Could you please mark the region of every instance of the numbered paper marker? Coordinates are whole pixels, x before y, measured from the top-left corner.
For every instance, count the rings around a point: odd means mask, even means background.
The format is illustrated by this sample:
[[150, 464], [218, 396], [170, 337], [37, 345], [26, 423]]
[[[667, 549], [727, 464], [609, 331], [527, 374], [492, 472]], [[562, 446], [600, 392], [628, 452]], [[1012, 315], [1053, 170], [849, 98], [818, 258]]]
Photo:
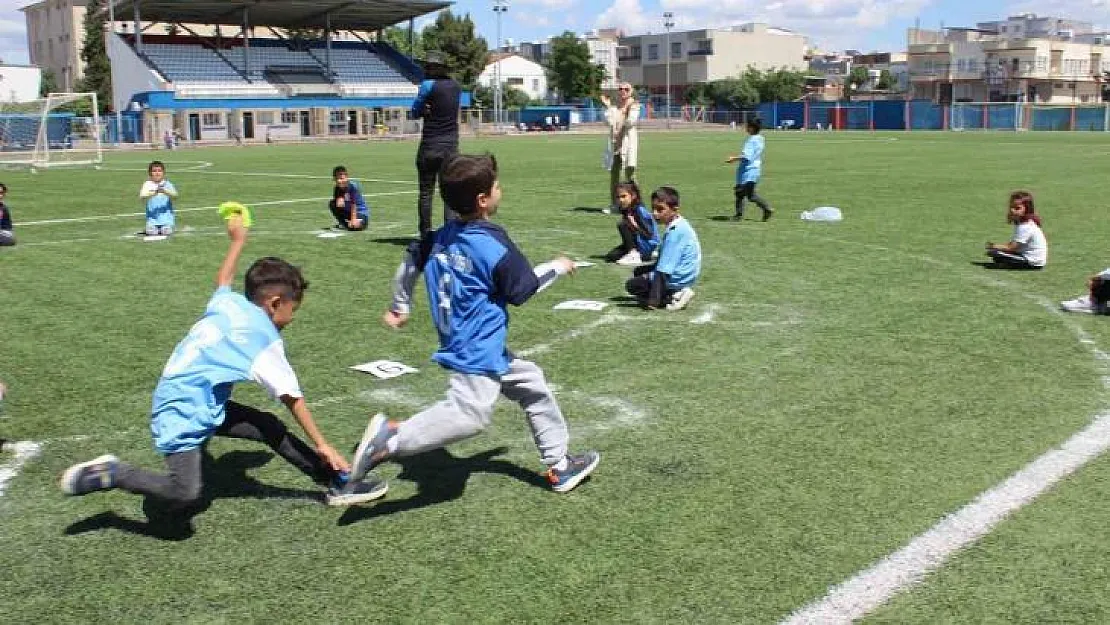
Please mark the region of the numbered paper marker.
[[389, 379], [410, 373], [417, 373], [419, 370], [404, 364], [392, 361], [384, 360], [380, 360], [349, 367], [351, 369], [370, 374], [381, 379]]
[[555, 310], [572, 310], [595, 311], [600, 311], [607, 307], [608, 304], [604, 302], [588, 300], [570, 300], [559, 303], [552, 308]]

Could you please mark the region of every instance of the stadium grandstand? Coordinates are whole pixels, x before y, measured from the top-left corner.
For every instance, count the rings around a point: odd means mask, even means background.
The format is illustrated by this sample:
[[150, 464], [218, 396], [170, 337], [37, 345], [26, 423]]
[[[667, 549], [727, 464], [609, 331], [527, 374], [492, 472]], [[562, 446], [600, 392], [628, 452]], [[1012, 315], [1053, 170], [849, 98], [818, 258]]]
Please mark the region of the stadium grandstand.
[[[414, 18], [451, 6], [451, 2], [432, 0], [258, 0], [240, 1], [110, 0], [113, 26], [106, 41], [112, 72], [114, 110], [123, 112], [123, 141], [157, 141], [168, 131], [192, 141], [237, 139], [274, 140], [307, 137], [363, 136], [386, 130], [406, 132], [407, 112], [416, 95], [422, 72], [415, 60], [381, 40], [381, 29], [406, 22], [411, 30]], [[142, 27], [121, 33], [127, 19]], [[320, 33], [309, 36], [288, 36], [292, 33]], [[155, 30], [152, 25], [173, 26]]]

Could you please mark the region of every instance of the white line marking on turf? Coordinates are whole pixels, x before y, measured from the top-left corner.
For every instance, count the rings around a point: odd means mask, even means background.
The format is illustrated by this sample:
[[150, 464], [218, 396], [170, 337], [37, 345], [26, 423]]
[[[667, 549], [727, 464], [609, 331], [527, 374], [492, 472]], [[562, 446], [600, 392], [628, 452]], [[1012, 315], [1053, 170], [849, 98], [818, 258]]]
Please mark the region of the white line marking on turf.
[[18, 441], [4, 446], [5, 451], [9, 450], [15, 455], [11, 461], [0, 466], [0, 498], [3, 496], [10, 481], [16, 477], [24, 466], [41, 452], [41, 444], [33, 441]]
[[925, 575], [943, 565], [951, 555], [985, 536], [1007, 517], [1110, 448], [1110, 412], [1102, 414], [1089, 426], [1072, 437], [1059, 448], [1041, 456], [998, 486], [991, 488], [959, 511], [948, 516], [927, 532], [873, 566], [834, 588], [821, 601], [808, 605], [791, 615], [784, 624], [816, 624], [849, 623], [863, 617], [901, 591], [922, 581]]
[[549, 351], [554, 344], [575, 339], [587, 334], [600, 327], [621, 321], [634, 320], [634, 317], [613, 313], [608, 313], [591, 322], [577, 328], [571, 330], [555, 338], [549, 343], [544, 343], [520, 350], [515, 352], [518, 356], [526, 358]]
[[[800, 608], [781, 623], [790, 625], [811, 624], [849, 623], [862, 618], [900, 593], [921, 582], [927, 574], [942, 567], [952, 555], [985, 536], [1010, 515], [1030, 503], [1065, 478], [1110, 449], [1110, 409], [1097, 414], [1090, 424], [1059, 447], [1040, 456], [1003, 482], [986, 491], [958, 511], [947, 516], [926, 532], [872, 566], [829, 590], [825, 597]], [[1103, 385], [1110, 388], [1110, 357], [1082, 327], [1066, 318], [1054, 303], [1040, 296], [1027, 293], [1011, 283], [991, 278], [989, 283], [1015, 292], [1034, 301], [1059, 318], [1075, 335], [1079, 343], [1087, 347], [1098, 365]], [[870, 244], [820, 237], [835, 242], [897, 253], [892, 249]], [[905, 254], [932, 264], [950, 265], [937, 259]]]
[[[168, 175], [172, 175], [176, 172], [183, 173], [197, 173], [203, 175], [224, 175], [246, 177], [259, 177], [320, 180], [333, 180], [331, 175], [298, 174], [280, 173], [252, 172], [216, 171], [203, 168], [186, 168], [180, 169], [172, 168]], [[357, 182], [395, 184], [403, 184], [418, 185], [418, 182], [411, 180], [392, 180], [357, 177], [351, 179]], [[113, 171], [146, 172], [147, 168], [102, 168], [102, 170]]]
[[716, 304], [710, 304], [706, 310], [691, 320], [689, 323], [699, 325], [707, 324], [713, 321], [716, 315], [720, 311], [720, 306]]
[[[134, 213], [127, 213], [70, 218], [63, 218], [24, 222], [19, 225], [22, 227], [40, 225], [47, 225], [105, 220], [121, 218], [145, 217], [145, 212], [136, 212]], [[326, 201], [331, 199], [331, 195], [325, 197], [303, 198], [271, 201], [251, 202], [245, 203], [250, 207], [282, 205], [289, 204]], [[383, 197], [418, 193], [417, 189], [403, 191], [372, 193], [364, 194], [364, 197]], [[174, 213], [180, 213], [213, 210], [217, 209], [219, 205], [175, 209]]]

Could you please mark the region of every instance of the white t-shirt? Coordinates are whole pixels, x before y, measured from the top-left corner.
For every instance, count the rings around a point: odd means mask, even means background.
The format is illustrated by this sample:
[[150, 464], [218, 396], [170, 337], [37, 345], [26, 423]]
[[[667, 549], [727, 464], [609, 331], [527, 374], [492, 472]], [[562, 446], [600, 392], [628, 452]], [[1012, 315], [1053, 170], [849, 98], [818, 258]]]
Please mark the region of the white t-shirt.
[[1012, 241], [1018, 245], [1018, 254], [1025, 258], [1031, 265], [1041, 267], [1045, 266], [1047, 262], [1047, 240], [1041, 228], [1031, 219], [1016, 226]]

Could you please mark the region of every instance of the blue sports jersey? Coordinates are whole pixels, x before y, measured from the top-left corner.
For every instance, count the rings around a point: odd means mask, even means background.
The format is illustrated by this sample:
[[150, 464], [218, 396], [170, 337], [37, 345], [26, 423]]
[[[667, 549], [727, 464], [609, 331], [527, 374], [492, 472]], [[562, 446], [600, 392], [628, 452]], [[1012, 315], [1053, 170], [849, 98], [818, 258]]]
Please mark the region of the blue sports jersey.
[[140, 196], [146, 196], [146, 220], [147, 226], [174, 226], [175, 220], [173, 209], [173, 199], [165, 193], [157, 193], [156, 190], [160, 188], [176, 195], [176, 190], [173, 184], [167, 180], [158, 183], [148, 180], [143, 186], [140, 192]]
[[153, 396], [151, 426], [156, 449], [161, 453], [168, 454], [196, 449], [214, 434], [225, 418], [225, 406], [235, 383], [251, 380], [261, 383], [273, 397], [289, 396], [302, 397], [298, 381], [287, 360], [277, 328], [263, 310], [229, 287], [221, 287], [213, 294], [202, 317], [178, 345], [166, 364]]
[[349, 180], [346, 190], [336, 185], [333, 189], [333, 199], [344, 198], [345, 210], [349, 211], [352, 204], [355, 205], [357, 217], [365, 222], [369, 221], [370, 211], [359, 186], [355, 181]]
[[432, 314], [439, 335], [440, 347], [432, 359], [446, 368], [463, 373], [501, 375], [508, 371], [511, 358], [506, 347], [508, 324], [507, 303], [518, 307], [540, 289], [540, 282], [529, 263], [500, 226], [484, 220], [464, 222], [455, 220], [449, 222], [434, 234], [430, 248], [422, 251], [425, 282]]
[[676, 290], [692, 286], [699, 278], [701, 267], [701, 253], [700, 242], [689, 221], [679, 215], [667, 228], [660, 249], [660, 254], [655, 270], [667, 274], [669, 278], [666, 288]]
[[762, 160], [765, 147], [765, 137], [757, 134], [749, 137], [744, 144], [741, 155], [741, 160], [737, 170], [737, 184], [757, 183], [761, 176]]
[[633, 214], [639, 227], [635, 233], [635, 240], [637, 249], [640, 253], [642, 258], [648, 259], [654, 252], [660, 243], [658, 230], [652, 213], [642, 203], [634, 209]]

